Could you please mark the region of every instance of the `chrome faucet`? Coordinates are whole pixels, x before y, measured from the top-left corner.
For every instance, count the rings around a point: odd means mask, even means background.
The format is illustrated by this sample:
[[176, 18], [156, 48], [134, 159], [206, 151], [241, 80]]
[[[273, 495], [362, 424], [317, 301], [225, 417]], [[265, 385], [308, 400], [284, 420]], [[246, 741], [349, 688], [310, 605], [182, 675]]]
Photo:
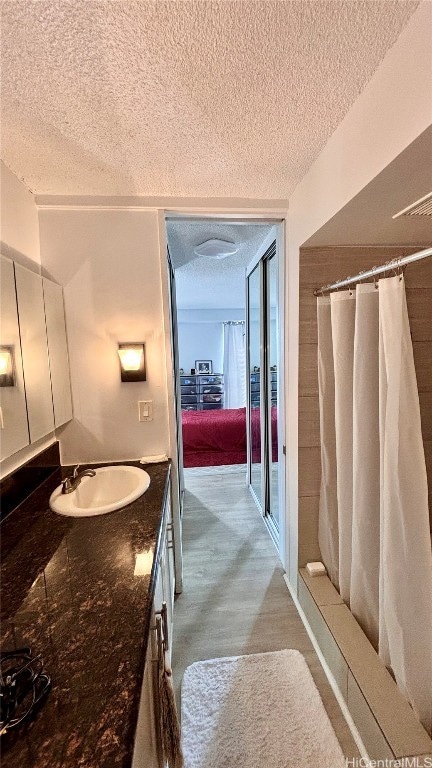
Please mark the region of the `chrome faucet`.
[[79, 485], [83, 477], [94, 477], [97, 473], [93, 470], [89, 469], [79, 472], [79, 463], [74, 469], [72, 475], [65, 478], [62, 482], [62, 494], [67, 494], [73, 492]]

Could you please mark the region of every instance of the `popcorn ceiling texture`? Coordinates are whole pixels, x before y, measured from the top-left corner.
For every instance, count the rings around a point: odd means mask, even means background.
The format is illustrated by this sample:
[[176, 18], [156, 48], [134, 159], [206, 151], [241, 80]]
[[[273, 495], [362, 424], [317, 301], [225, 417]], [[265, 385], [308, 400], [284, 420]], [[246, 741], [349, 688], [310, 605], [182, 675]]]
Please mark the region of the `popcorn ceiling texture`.
[[[223, 309], [242, 308], [245, 304], [245, 277], [246, 267], [258, 253], [264, 241], [272, 229], [271, 225], [252, 224], [248, 225], [229, 224], [208, 220], [199, 221], [173, 220], [167, 222], [167, 234], [170, 253], [173, 265], [176, 270], [176, 302], [179, 309]], [[198, 257], [192, 252], [195, 246], [211, 238], [226, 240], [237, 243], [240, 247], [237, 253], [222, 260], [217, 260], [207, 257]]]
[[214, 265], [218, 261], [207, 257], [200, 257], [194, 254], [194, 247], [210, 239], [218, 239], [236, 243], [239, 249], [234, 255], [219, 261], [219, 267], [229, 269], [233, 262], [245, 269], [248, 264], [255, 256], [261, 244], [270, 232], [272, 225], [266, 224], [239, 224], [222, 223], [216, 220], [207, 219], [195, 221], [184, 219], [173, 219], [167, 221], [167, 235], [171, 259], [175, 269], [183, 268], [186, 272], [195, 268], [198, 263], [204, 263], [208, 265]]
[[42, 194], [162, 195], [171, 196], [226, 196], [256, 198], [285, 198], [293, 190], [371, 77], [415, 10], [419, 2], [399, 1], [340, 0], [301, 2], [192, 0], [188, 2], [84, 0], [3, 0], [2, 5], [2, 153], [4, 161], [32, 191]]

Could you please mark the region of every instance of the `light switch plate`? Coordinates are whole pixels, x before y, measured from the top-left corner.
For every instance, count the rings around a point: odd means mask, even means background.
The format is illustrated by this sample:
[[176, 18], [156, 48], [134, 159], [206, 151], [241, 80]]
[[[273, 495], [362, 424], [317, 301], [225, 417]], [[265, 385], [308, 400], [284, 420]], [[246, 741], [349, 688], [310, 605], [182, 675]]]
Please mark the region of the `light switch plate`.
[[150, 400], [145, 400], [143, 401], [138, 401], [138, 413], [139, 421], [142, 422], [153, 421], [153, 402]]

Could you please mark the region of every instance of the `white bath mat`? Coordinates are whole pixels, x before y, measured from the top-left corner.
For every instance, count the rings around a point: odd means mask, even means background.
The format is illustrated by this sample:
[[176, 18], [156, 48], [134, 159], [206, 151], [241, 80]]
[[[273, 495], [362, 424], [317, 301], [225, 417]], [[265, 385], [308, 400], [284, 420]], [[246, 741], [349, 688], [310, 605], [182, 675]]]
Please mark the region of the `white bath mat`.
[[182, 742], [186, 768], [345, 768], [345, 760], [305, 660], [296, 649], [276, 652], [218, 659], [194, 663], [186, 669], [182, 684]]

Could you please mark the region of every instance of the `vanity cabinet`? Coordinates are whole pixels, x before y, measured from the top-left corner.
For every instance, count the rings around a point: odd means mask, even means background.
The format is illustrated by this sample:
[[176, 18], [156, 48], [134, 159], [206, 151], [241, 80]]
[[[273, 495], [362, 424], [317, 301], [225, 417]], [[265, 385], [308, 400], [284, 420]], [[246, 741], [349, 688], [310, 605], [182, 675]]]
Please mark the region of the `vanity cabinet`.
[[156, 565], [157, 575], [151, 616], [149, 636], [136, 733], [132, 768], [164, 768], [161, 746], [159, 711], [158, 660], [163, 651], [161, 644], [161, 633], [155, 629], [159, 620], [163, 634], [164, 628], [168, 635], [168, 656], [171, 663], [172, 649], [174, 593], [175, 589], [174, 554], [170, 488], [168, 488], [163, 517], [161, 546]]
[[[132, 768], [161, 768], [162, 760], [158, 734], [157, 715], [155, 703], [158, 683], [157, 678], [157, 666], [155, 660], [157, 656], [157, 642], [154, 637], [154, 632], [151, 632], [147, 650], [141, 694], [138, 721], [134, 749]], [[152, 621], [156, 620], [152, 611]]]
[[42, 280], [39, 275], [15, 263], [15, 273], [18, 311], [20, 327], [22, 356], [25, 381], [25, 388], [30, 436], [31, 444], [54, 430], [54, 420], [45, 318]]
[[162, 593], [162, 601], [166, 603], [167, 609], [167, 615], [168, 637], [169, 648], [168, 653], [171, 661], [172, 647], [173, 621], [175, 586], [174, 551], [174, 540], [171, 499], [169, 494], [166, 504], [166, 526], [163, 541], [163, 549], [160, 560], [160, 577]]
[[0, 461], [30, 444], [26, 405], [18, 317], [15, 290], [14, 266], [12, 261], [2, 256], [0, 269], [1, 285], [1, 308], [0, 343], [6, 355], [11, 356], [14, 381], [14, 386], [2, 386], [0, 390], [1, 394], [1, 402], [0, 425], [1, 429], [0, 450]]

